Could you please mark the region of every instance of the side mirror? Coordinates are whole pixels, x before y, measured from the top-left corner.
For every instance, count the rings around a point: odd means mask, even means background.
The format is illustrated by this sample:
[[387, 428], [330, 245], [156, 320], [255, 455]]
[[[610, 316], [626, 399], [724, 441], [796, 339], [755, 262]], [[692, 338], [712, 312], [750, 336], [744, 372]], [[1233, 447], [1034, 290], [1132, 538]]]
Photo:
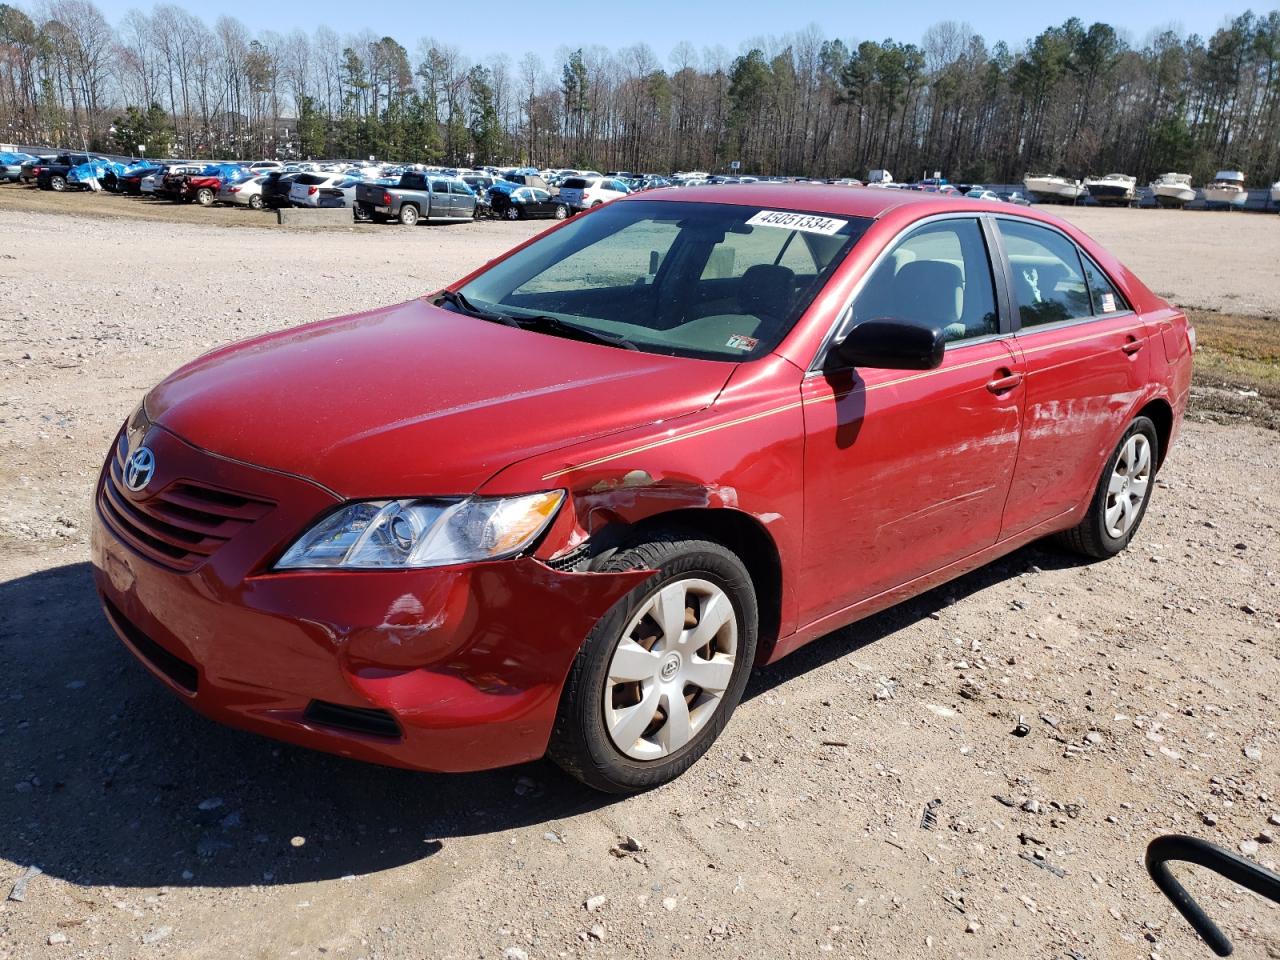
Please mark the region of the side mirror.
[[1154, 882], [1216, 954], [1225, 957], [1233, 952], [1232, 943], [1223, 933], [1172, 874], [1168, 866], [1169, 861], [1182, 861], [1202, 866], [1221, 875], [1230, 881], [1274, 902], [1280, 902], [1280, 876], [1245, 858], [1201, 839], [1182, 835], [1164, 835], [1152, 841], [1146, 853], [1145, 864]]
[[894, 319], [869, 320], [858, 324], [831, 348], [830, 354], [840, 365], [892, 369], [923, 370], [933, 369], [941, 365], [945, 352], [945, 340], [941, 329], [926, 327]]

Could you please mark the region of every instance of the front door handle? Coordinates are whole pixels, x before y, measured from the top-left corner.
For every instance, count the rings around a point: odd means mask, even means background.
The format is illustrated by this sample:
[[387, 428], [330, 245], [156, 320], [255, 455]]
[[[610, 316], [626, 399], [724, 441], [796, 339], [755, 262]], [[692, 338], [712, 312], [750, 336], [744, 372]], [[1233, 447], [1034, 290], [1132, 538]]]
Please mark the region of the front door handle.
[[1143, 348], [1143, 341], [1132, 336], [1122, 345], [1121, 350], [1128, 355], [1133, 355]]
[[996, 372], [1002, 374], [986, 384], [987, 389], [994, 394], [1004, 393], [1017, 387], [1023, 381], [1023, 374], [1019, 372], [1012, 372], [1005, 368]]

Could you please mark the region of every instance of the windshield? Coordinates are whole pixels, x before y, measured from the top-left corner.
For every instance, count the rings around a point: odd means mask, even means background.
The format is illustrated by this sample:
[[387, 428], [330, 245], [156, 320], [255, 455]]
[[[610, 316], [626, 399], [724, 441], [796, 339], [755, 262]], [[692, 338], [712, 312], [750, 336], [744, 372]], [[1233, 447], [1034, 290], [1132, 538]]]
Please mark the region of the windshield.
[[780, 342], [870, 224], [871, 220], [728, 204], [647, 200], [614, 203], [573, 221], [515, 253], [458, 290], [477, 310], [514, 318], [548, 316], [609, 337], [625, 340], [640, 350], [671, 355], [739, 361], [761, 356]]

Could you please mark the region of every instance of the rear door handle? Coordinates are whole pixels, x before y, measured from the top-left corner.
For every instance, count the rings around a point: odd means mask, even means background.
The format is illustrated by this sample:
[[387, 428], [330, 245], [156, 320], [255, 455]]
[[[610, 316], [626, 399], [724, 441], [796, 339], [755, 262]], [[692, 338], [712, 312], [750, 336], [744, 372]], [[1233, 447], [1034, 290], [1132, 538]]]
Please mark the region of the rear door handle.
[[1129, 355], [1136, 354], [1143, 346], [1143, 341], [1131, 336], [1122, 346], [1120, 350]]
[[1011, 390], [1019, 385], [1023, 379], [1023, 374], [1019, 372], [1010, 372], [1006, 370], [997, 371], [1004, 374], [988, 382], [986, 386], [989, 391], [995, 394], [999, 394]]

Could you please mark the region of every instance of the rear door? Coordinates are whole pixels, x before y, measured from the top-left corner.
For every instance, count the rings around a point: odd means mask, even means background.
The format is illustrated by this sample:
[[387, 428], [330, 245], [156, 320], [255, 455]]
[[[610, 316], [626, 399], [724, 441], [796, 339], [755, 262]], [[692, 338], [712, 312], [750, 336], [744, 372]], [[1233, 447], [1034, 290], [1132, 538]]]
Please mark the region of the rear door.
[[1013, 217], [998, 217], [997, 224], [1008, 265], [1011, 298], [1019, 321], [1014, 345], [1026, 366], [1022, 440], [1003, 523], [1002, 536], [1011, 536], [1072, 510], [1089, 497], [1134, 405], [1149, 378], [1150, 330], [1097, 265], [1065, 234], [1048, 225]]
[[1004, 283], [995, 283], [990, 252], [995, 234], [977, 214], [940, 216], [911, 227], [883, 254], [864, 280], [842, 324], [846, 329], [865, 321], [887, 317], [942, 328], [949, 343], [939, 368], [923, 371], [821, 367], [808, 373], [802, 387], [806, 437], [804, 460], [805, 505], [803, 573], [799, 580], [802, 621], [810, 623], [910, 582], [996, 543], [1019, 442], [1022, 366], [1009, 344], [1011, 320]]
[[429, 211], [423, 211], [424, 216], [440, 218], [446, 218], [454, 216], [449, 190], [449, 185], [447, 181], [438, 179], [430, 182]]

